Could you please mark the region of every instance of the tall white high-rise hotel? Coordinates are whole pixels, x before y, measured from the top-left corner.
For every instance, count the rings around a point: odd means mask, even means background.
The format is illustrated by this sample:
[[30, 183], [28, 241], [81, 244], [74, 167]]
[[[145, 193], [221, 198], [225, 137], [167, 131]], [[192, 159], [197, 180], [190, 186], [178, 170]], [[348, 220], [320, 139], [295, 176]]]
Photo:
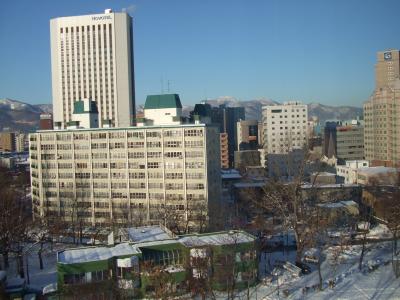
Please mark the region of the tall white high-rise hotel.
[[99, 125], [102, 126], [104, 120], [111, 120], [112, 126], [119, 127], [130, 126], [135, 110], [132, 19], [126, 12], [113, 12], [107, 9], [104, 14], [65, 17], [55, 18], [50, 21], [53, 106], [54, 122], [61, 122], [64, 129], [72, 119], [73, 110], [75, 101], [88, 98], [94, 100], [97, 104], [99, 115]]

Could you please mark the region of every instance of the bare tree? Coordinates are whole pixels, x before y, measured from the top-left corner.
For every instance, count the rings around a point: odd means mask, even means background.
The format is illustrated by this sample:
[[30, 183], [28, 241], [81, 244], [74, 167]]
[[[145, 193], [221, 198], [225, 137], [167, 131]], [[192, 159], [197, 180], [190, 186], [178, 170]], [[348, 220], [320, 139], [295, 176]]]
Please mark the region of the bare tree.
[[147, 278], [148, 284], [148, 288], [151, 287], [152, 292], [155, 299], [168, 299], [172, 298], [175, 293], [174, 286], [174, 281], [172, 275], [161, 266], [155, 264], [151, 261], [146, 261], [142, 263], [141, 269]]
[[192, 296], [199, 296], [203, 299], [215, 299], [215, 297], [212, 286], [213, 280], [212, 281], [211, 264], [211, 247], [203, 247], [201, 248], [196, 248], [190, 249], [189, 258], [186, 262], [187, 264], [186, 269], [189, 270], [187, 278], [188, 288]]
[[0, 169], [0, 246], [0, 250], [3, 257], [4, 265], [5, 270], [9, 267], [9, 253], [13, 252], [17, 253], [18, 261], [18, 266], [21, 277], [24, 277], [22, 254], [22, 247], [21, 243], [26, 239], [29, 220], [29, 216], [26, 215], [25, 208], [21, 194], [19, 191], [20, 187], [15, 179], [10, 175], [6, 169]]

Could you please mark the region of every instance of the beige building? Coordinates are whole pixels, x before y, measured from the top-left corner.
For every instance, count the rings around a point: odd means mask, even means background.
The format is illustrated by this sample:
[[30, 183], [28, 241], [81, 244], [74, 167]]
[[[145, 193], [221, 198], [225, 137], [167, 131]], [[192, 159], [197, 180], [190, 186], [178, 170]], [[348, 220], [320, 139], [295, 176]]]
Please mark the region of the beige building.
[[[217, 213], [221, 192], [219, 131], [217, 127], [201, 124], [175, 124], [120, 128], [82, 128], [82, 124], [92, 124], [89, 122], [78, 122], [74, 128], [64, 130], [40, 131], [30, 135], [30, 158], [33, 210], [35, 217], [57, 216], [69, 222], [79, 219], [85, 226], [108, 226], [112, 224], [155, 224], [175, 221], [188, 224], [193, 230], [214, 224], [213, 213]], [[161, 95], [159, 101], [154, 102], [154, 96], [147, 97], [146, 105], [162, 115], [181, 105], [178, 95], [169, 103], [170, 95]], [[77, 108], [85, 109], [85, 103], [76, 103], [76, 110], [82, 119], [95, 117], [97, 109], [81, 111]], [[172, 121], [181, 118], [180, 111], [170, 116]], [[146, 122], [154, 123], [157, 121], [147, 118]]]
[[399, 71], [399, 50], [390, 50], [392, 51], [378, 52], [378, 62], [376, 66], [376, 88], [371, 97], [368, 101], [364, 103], [364, 120], [365, 158], [374, 166], [378, 165], [393, 166], [399, 164], [400, 159], [400, 80], [398, 75]]
[[67, 123], [72, 120], [74, 102], [79, 100], [88, 98], [96, 102], [99, 112], [99, 123], [101, 127], [104, 120], [111, 120], [112, 127], [130, 126], [135, 112], [134, 76], [133, 57], [133, 42], [132, 21], [130, 16], [124, 12], [115, 13], [107, 9], [104, 14], [65, 17], [55, 18], [50, 21], [51, 45], [52, 86], [53, 106], [53, 117], [55, 122], [62, 122], [62, 128], [67, 128]]
[[396, 79], [400, 79], [400, 60], [399, 58], [400, 54], [400, 50], [390, 50], [386, 51], [381, 51], [377, 53], [377, 62], [375, 66], [376, 82], [376, 89], [382, 88], [387, 86], [394, 82]]
[[15, 139], [15, 133], [13, 132], [0, 132], [0, 151], [3, 152], [13, 152], [16, 150]]
[[212, 204], [217, 204], [220, 196], [220, 184], [219, 143], [217, 129], [203, 124], [189, 124], [176, 126], [135, 127], [116, 129], [109, 128], [50, 131], [40, 131], [30, 135], [30, 158], [33, 208], [35, 217], [42, 217], [48, 214], [63, 217], [68, 221], [76, 214], [80, 214], [85, 225], [102, 225], [114, 223], [130, 224], [140, 217], [148, 222], [158, 222], [163, 219], [160, 215], [166, 209], [187, 218], [194, 213], [205, 213], [207, 217]]
[[228, 169], [229, 167], [229, 161], [228, 142], [228, 134], [226, 133], [220, 133], [220, 149], [221, 167], [223, 169]]
[[256, 120], [239, 120], [236, 124], [237, 128], [236, 132], [237, 136], [236, 139], [237, 143], [236, 148], [237, 151], [242, 150], [256, 150], [258, 147], [259, 141], [258, 134], [259, 134], [258, 130], [259, 122]]

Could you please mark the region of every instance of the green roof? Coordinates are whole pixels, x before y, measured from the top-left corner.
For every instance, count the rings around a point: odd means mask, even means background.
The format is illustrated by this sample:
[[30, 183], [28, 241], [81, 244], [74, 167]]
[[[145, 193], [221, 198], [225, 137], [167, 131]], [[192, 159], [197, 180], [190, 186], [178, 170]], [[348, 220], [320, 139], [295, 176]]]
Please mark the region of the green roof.
[[81, 100], [77, 100], [79, 101], [74, 102], [74, 109], [73, 113], [75, 114], [90, 113], [98, 113], [98, 111], [97, 106], [95, 101], [90, 101], [89, 111], [85, 111], [84, 108], [84, 102]]
[[178, 94], [164, 94], [160, 95], [151, 95], [147, 96], [144, 109], [153, 109], [174, 108], [182, 108], [181, 102]]

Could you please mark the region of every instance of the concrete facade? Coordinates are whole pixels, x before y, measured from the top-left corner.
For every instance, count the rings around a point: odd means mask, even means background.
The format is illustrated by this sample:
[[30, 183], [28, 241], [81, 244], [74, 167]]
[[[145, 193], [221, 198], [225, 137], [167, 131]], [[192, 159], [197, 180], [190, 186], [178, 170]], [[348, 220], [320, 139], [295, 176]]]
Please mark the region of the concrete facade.
[[359, 160], [364, 159], [364, 127], [362, 123], [354, 119], [354, 122], [348, 123], [341, 126], [337, 128], [336, 138], [336, 142], [337, 158], [343, 160]]
[[258, 131], [258, 123], [260, 123], [256, 120], [240, 120], [236, 123], [237, 125], [237, 131], [236, 129], [237, 137], [236, 139], [237, 143], [235, 152], [236, 151], [245, 150], [256, 150], [258, 147], [259, 142]]
[[229, 167], [229, 161], [228, 142], [228, 134], [226, 133], [220, 133], [220, 150], [221, 164], [221, 168], [224, 169], [228, 169]]
[[103, 120], [110, 120], [114, 127], [130, 126], [135, 112], [135, 100], [133, 54], [133, 37], [131, 17], [125, 12], [117, 13], [107, 11], [103, 14], [54, 18], [50, 22], [51, 45], [52, 86], [54, 122], [62, 122], [62, 127], [66, 128], [68, 122], [72, 120], [74, 101], [87, 98], [96, 101], [99, 112], [99, 123], [101, 127]]
[[147, 224], [165, 221], [160, 212], [168, 211], [181, 216], [183, 221], [191, 218], [190, 227], [195, 228], [202, 217], [210, 221], [210, 211], [215, 210], [213, 206], [219, 203], [221, 191], [219, 137], [218, 128], [201, 124], [187, 124], [189, 125], [118, 128], [110, 128], [40, 131], [30, 135], [30, 158], [33, 210], [35, 218], [49, 216], [57, 216], [67, 221], [78, 218], [87, 226], [116, 224], [126, 224], [140, 220]]
[[373, 165], [378, 165], [393, 166], [400, 163], [400, 104], [400, 80], [396, 80], [392, 86], [388, 86], [375, 90], [369, 101], [364, 103], [364, 114], [365, 128], [364, 132], [365, 140], [365, 158]]
[[382, 51], [377, 53], [377, 63], [375, 67], [376, 86], [372, 95], [368, 101], [364, 103], [364, 114], [365, 128], [364, 132], [365, 138], [365, 157], [373, 166], [395, 166], [400, 164], [400, 104], [400, 69], [399, 50]]
[[12, 152], [16, 151], [15, 134], [14, 132], [0, 132], [0, 151], [5, 152]]
[[375, 66], [376, 82], [376, 90], [387, 86], [393, 83], [395, 80], [400, 79], [400, 50], [388, 50], [386, 51], [381, 51], [377, 53], [377, 62]]
[[283, 105], [279, 105], [263, 106], [263, 130], [264, 132], [263, 147], [266, 151], [266, 154], [286, 154], [294, 149], [301, 149], [307, 142], [307, 124], [308, 116], [307, 105], [302, 104], [299, 102], [287, 102]]
[[344, 179], [344, 183], [347, 184], [353, 184], [357, 183], [357, 171], [360, 167], [361, 168], [369, 167], [369, 162], [365, 160], [355, 160], [351, 161], [346, 161], [346, 165], [336, 165], [336, 170], [337, 176], [341, 177]]

